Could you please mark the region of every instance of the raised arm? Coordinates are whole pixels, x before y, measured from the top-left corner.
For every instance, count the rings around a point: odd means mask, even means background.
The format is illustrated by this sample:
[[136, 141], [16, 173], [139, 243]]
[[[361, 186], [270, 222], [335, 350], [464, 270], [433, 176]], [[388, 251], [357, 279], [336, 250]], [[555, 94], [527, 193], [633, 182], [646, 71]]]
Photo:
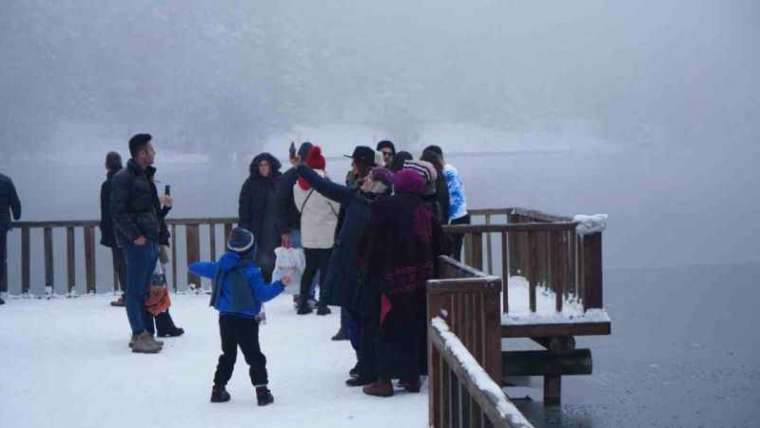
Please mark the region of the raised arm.
[[320, 176], [312, 169], [306, 165], [302, 164], [298, 166], [297, 170], [300, 176], [306, 181], [319, 193], [329, 199], [342, 204], [353, 198], [353, 191], [346, 186], [340, 185]]
[[217, 262], [196, 262], [189, 265], [189, 270], [194, 274], [201, 277], [212, 279], [215, 277], [217, 269]]

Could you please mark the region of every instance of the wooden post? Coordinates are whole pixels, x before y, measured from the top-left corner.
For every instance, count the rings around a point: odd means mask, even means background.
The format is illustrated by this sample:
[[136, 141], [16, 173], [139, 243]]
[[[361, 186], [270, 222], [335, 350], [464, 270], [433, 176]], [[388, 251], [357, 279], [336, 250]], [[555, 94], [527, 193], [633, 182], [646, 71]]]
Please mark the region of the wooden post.
[[176, 225], [172, 223], [171, 228], [171, 246], [172, 280], [172, 284], [173, 290], [176, 294], [177, 288], [177, 260], [176, 231]]
[[216, 261], [216, 253], [215, 224], [213, 223], [209, 223], [209, 236], [210, 254], [210, 258], [212, 261]]
[[67, 287], [69, 294], [73, 291], [76, 285], [76, 276], [75, 253], [75, 240], [74, 227], [70, 226], [66, 228], [67, 259]]
[[555, 307], [556, 311], [561, 312], [563, 308], [565, 284], [566, 280], [566, 271], [567, 249], [566, 245], [563, 244], [565, 233], [560, 231], [558, 232], [552, 232], [552, 270], [551, 279], [556, 296]]
[[228, 241], [228, 239], [233, 227], [233, 223], [225, 223], [224, 226], [224, 244], [225, 248], [226, 248]]
[[29, 292], [31, 279], [30, 276], [31, 272], [30, 261], [30, 228], [25, 226], [21, 228], [22, 248], [22, 258], [21, 262], [22, 268], [22, 293], [25, 294]]
[[465, 258], [466, 264], [479, 270], [483, 269], [482, 233], [477, 232], [472, 233], [467, 233], [465, 236]]
[[548, 375], [544, 377], [544, 405], [559, 405], [561, 401], [561, 376], [557, 375]]
[[603, 308], [602, 283], [602, 233], [594, 233], [583, 237], [582, 243], [583, 247], [584, 265], [584, 290], [583, 301], [584, 311], [591, 308]]
[[53, 243], [52, 227], [44, 227], [44, 250], [45, 272], [45, 286], [50, 288], [51, 295], [54, 292], [54, 266]]
[[[492, 237], [491, 233], [486, 233], [486, 249], [487, 271], [489, 274], [493, 274], [493, 262], [492, 241]], [[491, 222], [491, 215], [486, 213], [485, 220], [485, 224], [490, 226]]]
[[528, 273], [527, 277], [529, 282], [529, 296], [530, 312], [536, 312], [536, 287], [537, 277], [538, 241], [536, 232], [530, 230], [527, 234], [529, 252], [528, 257]]
[[[200, 260], [199, 227], [197, 224], [188, 224], [186, 227], [186, 244], [187, 264], [189, 265]], [[187, 279], [189, 284], [194, 284], [199, 288], [201, 284], [200, 278], [188, 271]]]
[[511, 269], [509, 265], [510, 258], [508, 244], [509, 236], [507, 232], [502, 232], [501, 237], [502, 247], [502, 282], [503, 312], [508, 314], [509, 310], [508, 288], [509, 280]]
[[84, 226], [84, 232], [86, 279], [86, 287], [87, 293], [96, 293], [96, 269], [95, 246], [95, 235], [94, 226]]

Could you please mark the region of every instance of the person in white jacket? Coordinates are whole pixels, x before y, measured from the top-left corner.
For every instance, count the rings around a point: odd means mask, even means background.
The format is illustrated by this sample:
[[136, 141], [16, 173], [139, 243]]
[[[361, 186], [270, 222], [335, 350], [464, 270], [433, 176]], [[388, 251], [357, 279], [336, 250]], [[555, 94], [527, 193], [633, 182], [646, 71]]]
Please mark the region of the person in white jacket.
[[[328, 290], [324, 287], [330, 255], [334, 244], [335, 230], [338, 222], [339, 204], [326, 198], [317, 192], [303, 179], [299, 178], [294, 187], [294, 202], [301, 215], [301, 238], [306, 260], [306, 266], [302, 276], [299, 296], [303, 296], [299, 302], [297, 313], [301, 315], [307, 314], [312, 311], [305, 297], [309, 295], [309, 287], [317, 273], [319, 273], [320, 292], [317, 310], [317, 315], [326, 315], [330, 313], [326, 303]], [[322, 176], [326, 176], [325, 171], [326, 162], [319, 147], [315, 146], [310, 149], [305, 163]]]

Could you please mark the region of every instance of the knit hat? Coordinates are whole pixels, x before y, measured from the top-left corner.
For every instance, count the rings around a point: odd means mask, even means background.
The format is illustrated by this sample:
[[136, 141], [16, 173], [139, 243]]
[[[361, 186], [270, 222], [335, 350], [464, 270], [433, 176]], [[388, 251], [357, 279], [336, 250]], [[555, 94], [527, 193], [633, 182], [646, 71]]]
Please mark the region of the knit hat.
[[239, 226], [232, 229], [228, 239], [227, 248], [232, 251], [239, 253], [245, 253], [252, 249], [254, 245], [254, 235], [248, 230]]
[[437, 171], [432, 163], [426, 161], [418, 160], [408, 160], [404, 162], [404, 169], [409, 169], [421, 174], [427, 183], [431, 183], [437, 181]]
[[394, 175], [394, 185], [397, 193], [409, 193], [422, 194], [425, 189], [425, 180], [419, 172], [411, 169], [403, 169]]
[[305, 160], [306, 164], [313, 169], [325, 170], [326, 165], [326, 161], [321, 152], [321, 148], [318, 146], [311, 147]]
[[370, 172], [370, 178], [374, 181], [382, 182], [383, 183], [390, 187], [393, 185], [393, 180], [394, 174], [386, 168], [382, 167], [375, 167]]

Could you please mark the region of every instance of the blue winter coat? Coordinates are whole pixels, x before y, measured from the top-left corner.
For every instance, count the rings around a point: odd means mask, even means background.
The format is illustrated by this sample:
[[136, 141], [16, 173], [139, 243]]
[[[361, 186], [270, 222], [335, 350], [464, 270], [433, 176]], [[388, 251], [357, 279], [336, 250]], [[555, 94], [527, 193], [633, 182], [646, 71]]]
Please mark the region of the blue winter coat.
[[279, 281], [269, 284], [265, 283], [262, 276], [261, 270], [248, 259], [241, 258], [240, 254], [233, 252], [227, 252], [220, 257], [219, 262], [196, 262], [189, 266], [190, 271], [197, 275], [214, 280], [210, 305], [223, 314], [253, 318], [261, 312], [261, 304], [272, 299], [281, 293], [284, 289], [283, 283]]

